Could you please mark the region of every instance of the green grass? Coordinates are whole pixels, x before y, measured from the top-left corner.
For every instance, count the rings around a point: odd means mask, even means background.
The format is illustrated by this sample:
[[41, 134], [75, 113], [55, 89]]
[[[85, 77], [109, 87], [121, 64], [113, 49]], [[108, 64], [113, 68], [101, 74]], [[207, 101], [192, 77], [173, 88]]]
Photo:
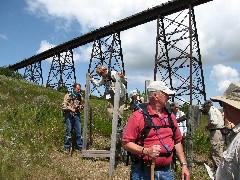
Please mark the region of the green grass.
[[[0, 161], [0, 179], [36, 179], [36, 177], [47, 177], [42, 179], [52, 179], [52, 177], [69, 177], [65, 179], [76, 179], [76, 177], [71, 175], [71, 171], [64, 169], [63, 165], [59, 165], [64, 159], [64, 157], [60, 158], [57, 163], [53, 160], [57, 158], [53, 152], [61, 150], [63, 147], [65, 132], [65, 128], [64, 119], [61, 110], [61, 104], [65, 94], [61, 92], [43, 87], [26, 81], [21, 79], [17, 79], [0, 75]], [[112, 125], [107, 116], [106, 110], [107, 102], [91, 96], [89, 104], [92, 110], [92, 124], [93, 134], [97, 139], [93, 148], [104, 148], [110, 144], [109, 140], [111, 135], [111, 129]], [[195, 151], [198, 152], [197, 156], [202, 156], [207, 158], [209, 151], [209, 143], [207, 140], [207, 135], [204, 129], [206, 123], [204, 118], [203, 122], [198, 129], [195, 130], [194, 147]], [[201, 179], [207, 177], [206, 172], [204, 168], [196, 166], [193, 176], [197, 179]], [[121, 176], [122, 170], [116, 169], [116, 177]], [[83, 122], [83, 112], [81, 116]], [[99, 138], [103, 139], [99, 143]], [[79, 175], [80, 179], [84, 177]], [[175, 173], [179, 174], [180, 170]], [[80, 160], [86, 162], [87, 160]], [[125, 115], [128, 116], [129, 112]], [[198, 159], [198, 157], [193, 158]]]

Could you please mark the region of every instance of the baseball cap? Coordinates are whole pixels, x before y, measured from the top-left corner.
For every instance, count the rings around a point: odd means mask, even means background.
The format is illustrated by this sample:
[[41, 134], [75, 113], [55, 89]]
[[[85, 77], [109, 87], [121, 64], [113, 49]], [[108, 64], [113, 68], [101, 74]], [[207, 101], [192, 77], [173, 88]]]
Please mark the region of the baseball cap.
[[211, 100], [206, 100], [202, 106], [204, 109], [206, 105], [207, 106], [208, 105], [209, 106], [213, 106], [213, 104]]
[[240, 109], [240, 83], [231, 83], [224, 93], [223, 96], [218, 96], [209, 98], [213, 101], [218, 102], [223, 102], [228, 104], [238, 109]]
[[166, 86], [165, 82], [161, 81], [154, 81], [152, 82], [148, 85], [147, 90], [149, 92], [161, 91], [169, 95], [174, 95], [176, 92], [172, 90], [171, 90]]
[[139, 96], [137, 95], [139, 95], [137, 91], [138, 90], [132, 90], [130, 93], [130, 97], [134, 96], [135, 95]]

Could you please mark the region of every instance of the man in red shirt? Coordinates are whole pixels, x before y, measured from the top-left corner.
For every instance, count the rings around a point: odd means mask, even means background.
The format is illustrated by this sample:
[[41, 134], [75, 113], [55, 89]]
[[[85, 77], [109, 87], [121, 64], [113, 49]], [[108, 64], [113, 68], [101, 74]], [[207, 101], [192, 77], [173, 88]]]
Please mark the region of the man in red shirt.
[[[142, 147], [142, 140], [140, 137], [145, 125], [144, 117], [142, 109], [135, 111], [130, 117], [125, 128], [122, 140], [123, 148], [131, 153], [135, 158], [131, 165], [131, 170], [130, 179], [135, 180], [149, 180], [151, 176], [150, 166], [153, 158], [156, 162], [155, 163], [155, 169], [154, 173], [155, 179], [174, 179], [173, 173], [171, 169], [170, 165], [172, 161], [172, 151], [174, 147], [175, 147], [178, 158], [182, 165], [182, 178], [189, 180], [190, 176], [183, 150], [181, 142], [182, 138], [180, 130], [179, 130], [175, 116], [172, 113], [171, 116], [175, 128], [174, 133], [170, 126], [169, 121], [169, 117], [165, 107], [170, 95], [176, 94], [166, 86], [164, 82], [160, 81], [151, 82], [147, 88], [147, 93], [149, 101], [147, 108], [148, 114], [150, 115], [152, 123], [152, 127], [146, 138], [144, 140], [144, 144]], [[140, 163], [143, 157], [144, 164]]]

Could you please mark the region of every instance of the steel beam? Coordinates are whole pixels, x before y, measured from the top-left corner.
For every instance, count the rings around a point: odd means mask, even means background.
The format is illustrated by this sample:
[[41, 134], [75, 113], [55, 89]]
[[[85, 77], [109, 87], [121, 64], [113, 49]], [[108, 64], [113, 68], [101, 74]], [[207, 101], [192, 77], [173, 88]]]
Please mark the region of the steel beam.
[[131, 16], [115, 22], [109, 25], [100, 28], [66, 42], [55, 47], [26, 59], [13, 65], [11, 65], [8, 67], [14, 70], [17, 70], [32, 64], [46, 59], [60, 53], [65, 51], [67, 49], [73, 49], [77, 47], [81, 46], [94, 41], [95, 39], [99, 39], [112, 34], [115, 32], [120, 32], [137, 26], [154, 20], [159, 16], [166, 16], [171, 14], [188, 8], [190, 3], [192, 7], [212, 1], [213, 0], [172, 0], [174, 1], [169, 1], [160, 5], [146, 10]]

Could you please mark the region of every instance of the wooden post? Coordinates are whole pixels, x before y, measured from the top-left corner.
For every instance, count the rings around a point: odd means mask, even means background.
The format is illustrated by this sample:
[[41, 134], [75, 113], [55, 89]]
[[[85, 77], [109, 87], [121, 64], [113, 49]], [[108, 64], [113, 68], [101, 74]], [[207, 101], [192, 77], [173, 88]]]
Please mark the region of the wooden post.
[[89, 110], [90, 115], [89, 119], [90, 117], [90, 131], [89, 129], [90, 133], [89, 131], [90, 141], [90, 145], [92, 145], [93, 141], [93, 137], [92, 124], [93, 123], [92, 120], [92, 107], [90, 107], [90, 112]]
[[147, 91], [147, 87], [150, 83], [150, 80], [145, 80], [145, 93], [146, 97], [145, 102], [146, 102], [150, 101], [148, 100]]
[[154, 158], [152, 159], [151, 168], [151, 180], [154, 180], [155, 179], [154, 174], [155, 165], [156, 161], [156, 158]]
[[88, 119], [89, 99], [90, 83], [90, 78], [88, 72], [86, 75], [86, 82], [85, 97], [84, 113], [84, 120], [83, 135], [83, 150], [86, 150], [87, 146], [87, 133]]
[[193, 153], [193, 145], [194, 133], [194, 129], [198, 126], [201, 119], [201, 113], [199, 109], [199, 106], [195, 106], [189, 105], [188, 108], [187, 128], [187, 136], [186, 151], [186, 157], [188, 165], [189, 171], [192, 171]]
[[113, 113], [112, 128], [111, 142], [110, 157], [110, 165], [109, 172], [110, 176], [112, 176], [114, 172], [115, 160], [116, 142], [117, 125], [118, 121], [118, 111], [119, 107], [120, 93], [120, 85], [121, 81], [119, 76], [117, 73], [116, 78], [115, 90], [114, 101], [114, 109]]

